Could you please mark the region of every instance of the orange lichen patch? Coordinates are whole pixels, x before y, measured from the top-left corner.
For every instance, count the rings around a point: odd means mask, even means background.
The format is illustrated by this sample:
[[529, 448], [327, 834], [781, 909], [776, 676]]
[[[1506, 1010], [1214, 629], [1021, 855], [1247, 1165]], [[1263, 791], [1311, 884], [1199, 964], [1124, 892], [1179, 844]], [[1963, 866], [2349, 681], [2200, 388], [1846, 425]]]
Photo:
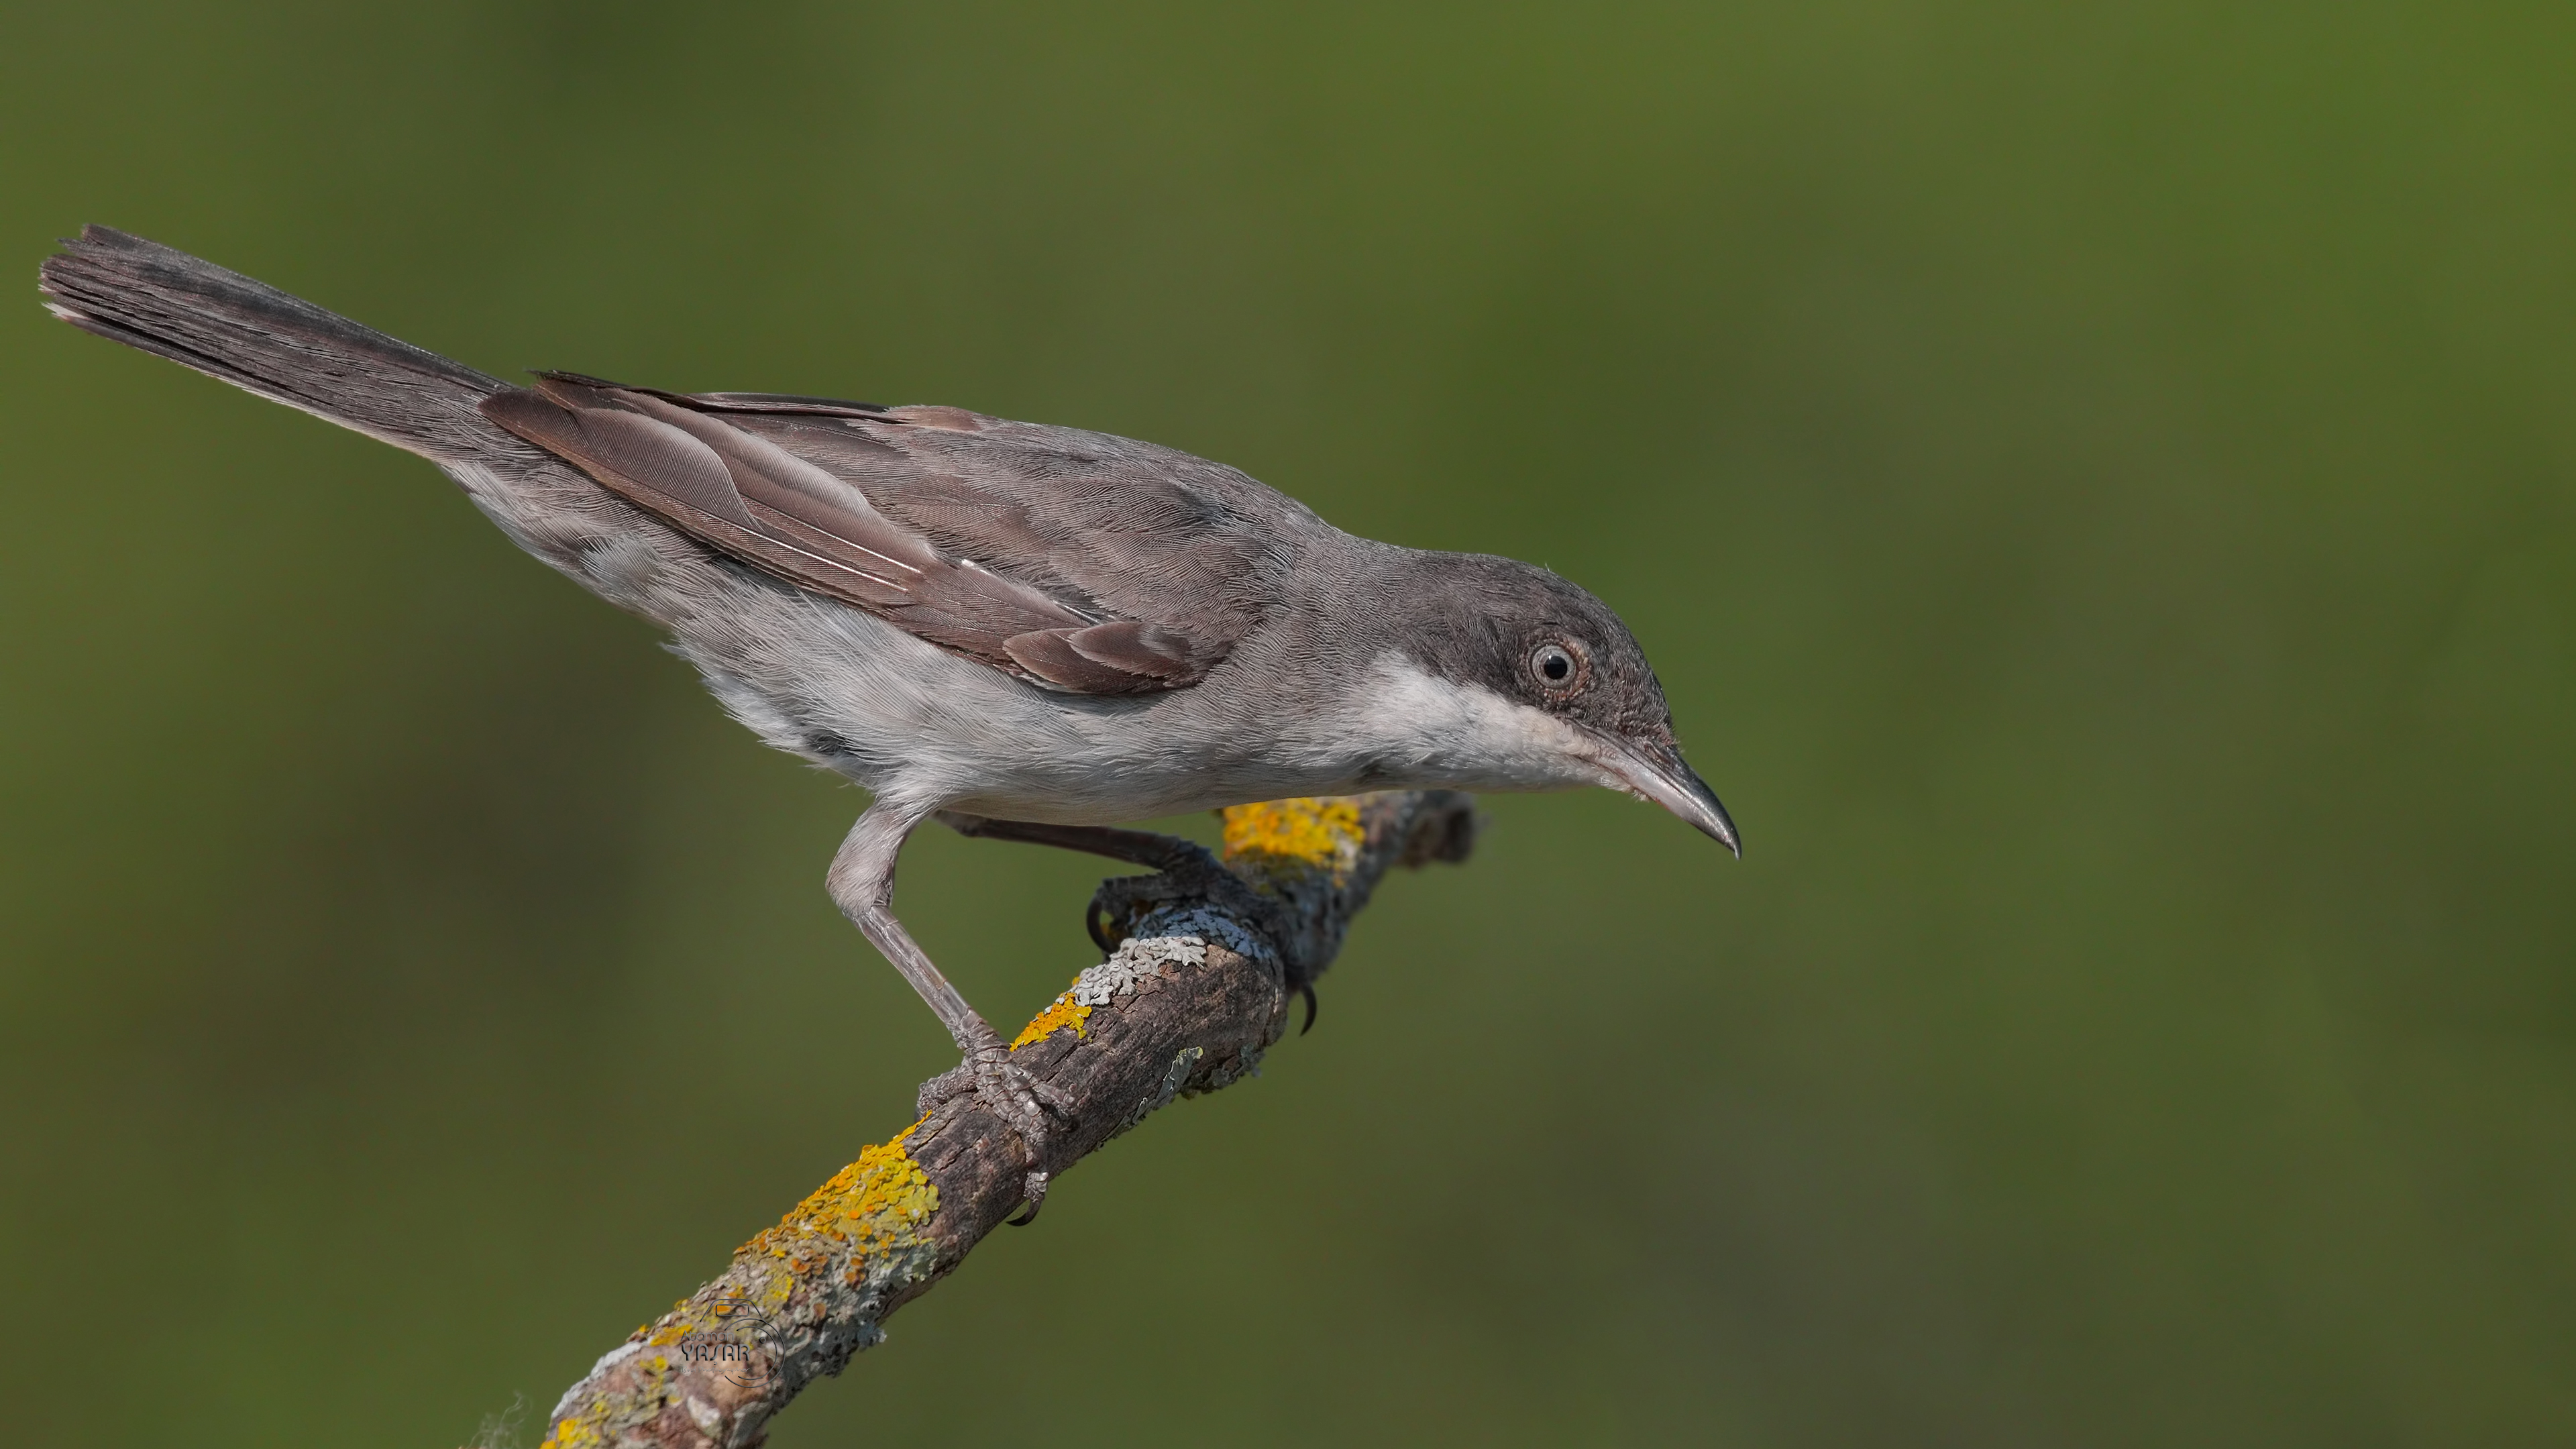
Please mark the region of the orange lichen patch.
[[868, 1292], [925, 1278], [933, 1267], [937, 1249], [924, 1230], [940, 1205], [938, 1188], [905, 1151], [905, 1140], [923, 1124], [918, 1121], [888, 1143], [870, 1147], [770, 1228], [741, 1247], [726, 1290], [686, 1300], [655, 1323], [638, 1330], [633, 1384], [594, 1398], [579, 1414], [558, 1421], [542, 1449], [584, 1449], [605, 1444], [661, 1411], [678, 1368], [665, 1350], [711, 1334], [730, 1344], [755, 1334], [803, 1294], [809, 1315], [827, 1291], [813, 1280], [823, 1276]]
[[669, 1354], [647, 1353], [631, 1359], [636, 1380], [632, 1386], [594, 1396], [577, 1415], [556, 1421], [540, 1449], [602, 1449], [613, 1442], [630, 1442], [623, 1430], [650, 1421], [670, 1400], [678, 1368]]
[[1083, 1025], [1094, 1008], [1075, 1003], [1072, 991], [1068, 990], [1046, 1009], [1028, 1023], [1011, 1044], [1012, 1050], [1043, 1040], [1060, 1028], [1070, 1026], [1078, 1038], [1087, 1036]]
[[1298, 797], [1284, 800], [1231, 807], [1222, 812], [1224, 853], [1230, 861], [1253, 866], [1295, 864], [1344, 873], [1356, 859], [1363, 835], [1357, 802], [1346, 798]]
[[890, 1142], [869, 1148], [782, 1218], [781, 1222], [744, 1245], [740, 1252], [761, 1254], [789, 1263], [792, 1271], [809, 1271], [827, 1259], [849, 1256], [864, 1257], [917, 1245], [918, 1231], [938, 1209], [938, 1189], [904, 1150], [904, 1140], [922, 1124], [918, 1121]]

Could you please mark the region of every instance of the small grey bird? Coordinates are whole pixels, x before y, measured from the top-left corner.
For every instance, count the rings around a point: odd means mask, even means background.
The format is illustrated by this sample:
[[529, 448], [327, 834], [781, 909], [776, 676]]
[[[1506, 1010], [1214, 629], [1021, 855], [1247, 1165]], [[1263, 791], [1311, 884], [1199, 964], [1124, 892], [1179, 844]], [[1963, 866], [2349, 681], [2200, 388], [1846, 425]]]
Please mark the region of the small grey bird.
[[1355, 537], [1239, 471], [1149, 443], [936, 406], [892, 406], [763, 393], [680, 394], [555, 372], [519, 389], [179, 251], [95, 225], [42, 264], [41, 288], [62, 320], [424, 456], [523, 548], [608, 601], [662, 626], [728, 711], [770, 744], [862, 784], [873, 797], [828, 869], [830, 895], [938, 1014], [965, 1061], [924, 1088], [925, 1106], [971, 1089], [1017, 1129], [1027, 1154], [1029, 1212], [1043, 1199], [1050, 1097], [911, 939], [889, 909], [899, 847], [924, 820], [1166, 867], [1204, 853], [1112, 823], [1290, 796], [1435, 786], [1506, 792], [1606, 785], [1657, 803], [1736, 851], [1733, 823], [1679, 752], [1663, 693], [1636, 641], [1609, 607], [1553, 572], [1498, 557], [1415, 550]]

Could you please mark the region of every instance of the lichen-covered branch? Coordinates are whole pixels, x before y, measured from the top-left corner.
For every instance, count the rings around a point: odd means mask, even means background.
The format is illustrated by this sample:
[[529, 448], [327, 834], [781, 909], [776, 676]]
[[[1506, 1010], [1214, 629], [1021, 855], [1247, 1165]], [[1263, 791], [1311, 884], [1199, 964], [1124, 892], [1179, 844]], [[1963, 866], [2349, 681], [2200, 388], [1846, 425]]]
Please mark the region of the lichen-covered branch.
[[[1105, 882], [1093, 905], [1119, 946], [1030, 1022], [1013, 1044], [1014, 1059], [1074, 1103], [1041, 1165], [1056, 1175], [1172, 1100], [1225, 1087], [1251, 1070], [1286, 1027], [1291, 999], [1336, 953], [1346, 927], [1389, 867], [1464, 858], [1474, 833], [1471, 801], [1453, 792], [1412, 792], [1243, 806], [1225, 812], [1224, 865], [1256, 895], [1178, 876], [1125, 877]], [[1018, 1138], [971, 1093], [958, 1096], [882, 1145], [872, 1146], [773, 1226], [741, 1247], [724, 1273], [602, 1358], [552, 1411], [547, 1449], [653, 1446], [740, 1449], [763, 1442], [768, 1422], [804, 1387], [880, 1339], [882, 1320], [938, 1281], [1020, 1205], [1024, 1172]]]

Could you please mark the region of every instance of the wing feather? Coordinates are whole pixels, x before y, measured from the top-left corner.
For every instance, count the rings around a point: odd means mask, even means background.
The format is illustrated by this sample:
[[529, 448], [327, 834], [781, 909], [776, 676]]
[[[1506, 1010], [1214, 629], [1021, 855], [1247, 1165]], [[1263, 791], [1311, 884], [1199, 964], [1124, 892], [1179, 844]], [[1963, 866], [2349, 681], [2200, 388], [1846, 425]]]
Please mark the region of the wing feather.
[[1090, 695], [1150, 692], [1191, 686], [1222, 661], [1258, 616], [1256, 574], [1281, 562], [1262, 546], [1264, 514], [1312, 515], [1233, 470], [1122, 438], [997, 420], [949, 407], [896, 408], [772, 394], [677, 394], [550, 372], [531, 390], [504, 390], [481, 404], [494, 423], [580, 467], [607, 488], [724, 554], [794, 585], [868, 610], [929, 641], [1051, 688]]

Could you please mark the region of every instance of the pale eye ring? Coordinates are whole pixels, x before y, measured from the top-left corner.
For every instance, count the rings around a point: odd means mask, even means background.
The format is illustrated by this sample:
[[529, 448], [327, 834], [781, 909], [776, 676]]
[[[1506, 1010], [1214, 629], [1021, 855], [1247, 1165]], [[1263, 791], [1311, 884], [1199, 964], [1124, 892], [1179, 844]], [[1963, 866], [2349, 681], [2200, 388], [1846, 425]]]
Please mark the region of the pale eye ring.
[[1554, 691], [1570, 690], [1579, 684], [1582, 672], [1581, 662], [1564, 643], [1550, 642], [1536, 647], [1529, 659], [1529, 668], [1542, 687]]

